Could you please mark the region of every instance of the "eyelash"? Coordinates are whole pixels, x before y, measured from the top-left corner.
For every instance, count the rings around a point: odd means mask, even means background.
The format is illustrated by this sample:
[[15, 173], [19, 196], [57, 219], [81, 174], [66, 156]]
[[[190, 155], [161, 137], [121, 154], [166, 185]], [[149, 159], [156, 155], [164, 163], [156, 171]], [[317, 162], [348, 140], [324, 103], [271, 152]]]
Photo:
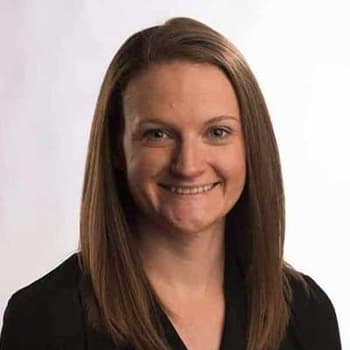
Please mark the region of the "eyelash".
[[[144, 132], [142, 136], [143, 138], [147, 138], [148, 135], [155, 132], [160, 131], [164, 133], [169, 135], [169, 131], [168, 133], [165, 129], [157, 128], [155, 129], [150, 129]], [[229, 136], [232, 132], [230, 129], [223, 128], [219, 127], [215, 127], [210, 130], [220, 130], [226, 133], [226, 135], [222, 137], [217, 138], [222, 140]], [[151, 141], [156, 140], [160, 140], [163, 138], [161, 137], [159, 138], [151, 139]]]

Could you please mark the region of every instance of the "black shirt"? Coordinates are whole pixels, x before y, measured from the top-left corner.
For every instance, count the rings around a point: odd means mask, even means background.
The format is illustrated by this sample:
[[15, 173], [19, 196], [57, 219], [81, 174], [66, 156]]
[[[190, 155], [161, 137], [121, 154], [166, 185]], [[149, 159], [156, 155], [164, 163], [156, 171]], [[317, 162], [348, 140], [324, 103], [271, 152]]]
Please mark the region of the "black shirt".
[[[224, 284], [225, 306], [225, 312], [224, 325], [221, 338], [220, 350], [227, 350], [231, 349], [238, 350], [245, 350], [247, 345], [245, 338], [245, 332], [247, 325], [246, 312], [246, 298], [244, 288], [243, 276], [237, 260], [233, 256], [226, 255], [225, 263]], [[182, 350], [188, 350], [184, 343], [169, 319], [163, 311], [159, 308], [158, 311], [161, 315], [161, 319], [166, 331], [167, 338], [173, 349]], [[291, 327], [289, 327], [287, 334], [280, 347], [280, 350], [297, 350], [302, 348], [298, 346]]]
[[[121, 350], [113, 345], [110, 337], [95, 331], [87, 323], [86, 311], [82, 300], [81, 279], [81, 274], [76, 253], [75, 253], [48, 274], [12, 295], [5, 311], [0, 339], [0, 350], [48, 350]], [[336, 315], [332, 304], [325, 292], [310, 277], [305, 276], [313, 292], [313, 296], [310, 300], [306, 298], [301, 288], [297, 284], [293, 285], [294, 298], [292, 308], [292, 318], [285, 338], [279, 350], [341, 350], [338, 325]], [[243, 350], [246, 346], [244, 335], [246, 324], [245, 306], [246, 302], [242, 274], [236, 259], [231, 263], [225, 262], [224, 288], [225, 294], [225, 317], [220, 350]], [[166, 337], [174, 350], [186, 350], [185, 346], [169, 319], [158, 306], [159, 313], [166, 332]]]

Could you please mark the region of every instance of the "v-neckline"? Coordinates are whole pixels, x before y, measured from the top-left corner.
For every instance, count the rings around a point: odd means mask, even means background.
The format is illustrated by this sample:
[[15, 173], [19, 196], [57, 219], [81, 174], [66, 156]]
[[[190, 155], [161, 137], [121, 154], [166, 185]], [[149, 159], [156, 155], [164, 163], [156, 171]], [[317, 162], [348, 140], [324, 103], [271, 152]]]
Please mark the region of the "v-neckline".
[[[230, 249], [226, 249], [224, 273], [224, 291], [225, 303], [224, 322], [221, 335], [220, 345], [219, 349], [224, 350], [231, 349], [233, 345], [238, 350], [244, 350], [246, 345], [245, 340], [245, 308], [246, 302], [245, 297], [243, 280], [241, 272], [239, 268], [237, 260]], [[161, 308], [157, 303], [157, 307], [162, 324], [164, 328], [165, 334], [170, 346], [174, 349], [179, 350], [189, 350], [175, 328], [171, 321]]]

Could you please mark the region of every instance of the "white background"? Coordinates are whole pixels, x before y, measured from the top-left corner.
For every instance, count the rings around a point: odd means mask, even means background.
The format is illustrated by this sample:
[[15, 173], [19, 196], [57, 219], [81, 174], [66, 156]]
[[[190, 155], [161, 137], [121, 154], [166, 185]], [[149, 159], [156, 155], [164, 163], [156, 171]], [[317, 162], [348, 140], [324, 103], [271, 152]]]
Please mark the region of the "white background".
[[280, 148], [287, 204], [287, 227], [284, 258], [296, 268], [313, 277], [329, 296], [336, 310], [344, 349], [350, 349], [350, 319], [349, 296], [350, 172], [349, 160], [350, 142], [349, 102], [350, 62], [350, 9], [347, 1], [256, 0], [206, 1], [201, 0], [95, 1], [28, 1], [0, 0], [0, 239], [0, 313], [1, 319], [8, 299], [13, 292], [40, 277], [73, 253], [77, 246], [78, 239], [79, 205], [89, 130], [100, 84], [112, 57], [119, 47], [132, 33], [149, 26], [162, 23], [172, 16], [188, 16], [203, 21], [229, 38], [243, 53], [260, 83], [268, 105]]

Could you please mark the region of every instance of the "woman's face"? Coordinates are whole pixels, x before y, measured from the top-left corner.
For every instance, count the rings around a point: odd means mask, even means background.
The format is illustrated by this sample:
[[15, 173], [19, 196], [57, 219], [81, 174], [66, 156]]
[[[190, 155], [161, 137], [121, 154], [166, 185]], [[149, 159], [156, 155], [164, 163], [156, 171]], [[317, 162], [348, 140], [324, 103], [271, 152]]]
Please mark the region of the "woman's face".
[[235, 93], [230, 82], [222, 71], [214, 65], [179, 61], [152, 66], [130, 81], [125, 91], [123, 102], [125, 118], [125, 131], [123, 137], [123, 148], [125, 153], [128, 187], [141, 215], [143, 224], [158, 229], [192, 233], [197, 233], [222, 224], [226, 215], [235, 204], [240, 196], [244, 186], [246, 173], [244, 143], [241, 129], [239, 108]]

